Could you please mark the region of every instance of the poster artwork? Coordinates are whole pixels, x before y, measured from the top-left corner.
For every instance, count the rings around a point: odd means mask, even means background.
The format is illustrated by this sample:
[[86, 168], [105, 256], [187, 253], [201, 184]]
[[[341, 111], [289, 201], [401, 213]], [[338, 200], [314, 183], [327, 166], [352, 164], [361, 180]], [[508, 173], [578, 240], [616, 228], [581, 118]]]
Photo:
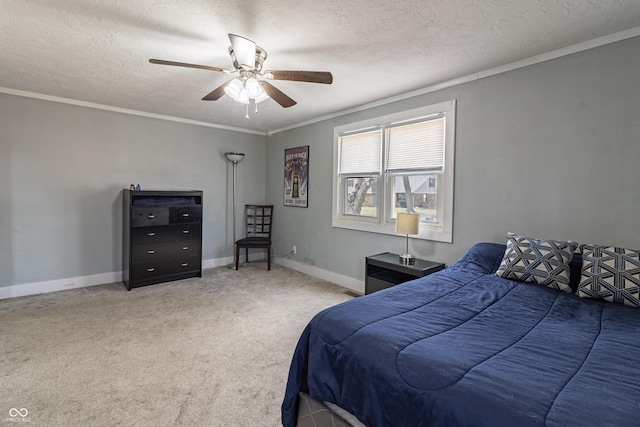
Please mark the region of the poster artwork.
[[308, 207], [308, 166], [309, 146], [288, 149], [285, 149], [284, 178], [284, 206]]

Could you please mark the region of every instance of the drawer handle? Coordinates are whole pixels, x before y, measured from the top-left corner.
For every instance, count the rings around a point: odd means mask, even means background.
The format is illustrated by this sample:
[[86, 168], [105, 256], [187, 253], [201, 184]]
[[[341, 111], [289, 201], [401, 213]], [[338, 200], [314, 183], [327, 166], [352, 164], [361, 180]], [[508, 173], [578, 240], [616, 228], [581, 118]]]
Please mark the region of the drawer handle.
[[147, 268], [146, 270], [147, 272], [151, 272], [155, 271], [155, 268], [151, 267], [153, 268]]
[[152, 237], [155, 236], [155, 232], [151, 232], [147, 233], [147, 235]]
[[148, 217], [148, 219], [154, 219], [155, 217], [155, 215], [151, 214], [149, 214]]
[[182, 217], [189, 217], [189, 213], [184, 213], [183, 212]]
[[182, 250], [187, 250], [190, 248], [187, 246], [183, 247], [182, 246]]
[[185, 263], [187, 262], [181, 264], [183, 268], [184, 267], [185, 267], [189, 265], [189, 263]]
[[150, 254], [154, 254], [155, 252], [155, 250], [148, 250], [147, 253]]
[[183, 234], [187, 234], [191, 231], [187, 230], [183, 230], [183, 232], [182, 230]]

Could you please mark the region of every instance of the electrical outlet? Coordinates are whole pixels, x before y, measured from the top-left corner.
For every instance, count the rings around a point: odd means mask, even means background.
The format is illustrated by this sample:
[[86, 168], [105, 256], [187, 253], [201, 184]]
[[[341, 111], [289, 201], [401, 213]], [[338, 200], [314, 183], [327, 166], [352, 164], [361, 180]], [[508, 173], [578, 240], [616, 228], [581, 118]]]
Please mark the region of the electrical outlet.
[[297, 253], [297, 247], [295, 245], [292, 247], [292, 251], [294, 255], [295, 254]]

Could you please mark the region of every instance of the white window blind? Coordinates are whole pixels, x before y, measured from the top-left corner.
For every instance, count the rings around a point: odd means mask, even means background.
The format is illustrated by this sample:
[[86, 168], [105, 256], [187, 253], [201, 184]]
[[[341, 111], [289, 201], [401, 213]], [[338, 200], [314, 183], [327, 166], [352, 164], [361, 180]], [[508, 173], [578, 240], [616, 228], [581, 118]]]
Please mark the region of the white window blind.
[[445, 119], [442, 117], [434, 119], [387, 128], [388, 135], [387, 152], [387, 170], [391, 171], [420, 169], [421, 170], [444, 171], [444, 141]]
[[353, 134], [340, 137], [340, 157], [339, 174], [366, 173], [380, 173], [381, 165], [381, 154], [382, 134], [380, 130], [366, 132]]

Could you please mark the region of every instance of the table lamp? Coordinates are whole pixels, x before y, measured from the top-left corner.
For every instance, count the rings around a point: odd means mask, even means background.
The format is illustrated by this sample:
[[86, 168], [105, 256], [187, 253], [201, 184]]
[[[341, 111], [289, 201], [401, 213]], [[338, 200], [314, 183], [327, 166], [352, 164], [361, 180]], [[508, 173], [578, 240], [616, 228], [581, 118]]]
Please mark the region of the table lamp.
[[419, 214], [411, 213], [397, 213], [396, 224], [396, 233], [402, 234], [406, 234], [406, 240], [405, 253], [399, 256], [399, 263], [405, 265], [411, 265], [415, 264], [415, 257], [408, 253], [408, 241], [409, 235], [415, 235], [419, 234]]

